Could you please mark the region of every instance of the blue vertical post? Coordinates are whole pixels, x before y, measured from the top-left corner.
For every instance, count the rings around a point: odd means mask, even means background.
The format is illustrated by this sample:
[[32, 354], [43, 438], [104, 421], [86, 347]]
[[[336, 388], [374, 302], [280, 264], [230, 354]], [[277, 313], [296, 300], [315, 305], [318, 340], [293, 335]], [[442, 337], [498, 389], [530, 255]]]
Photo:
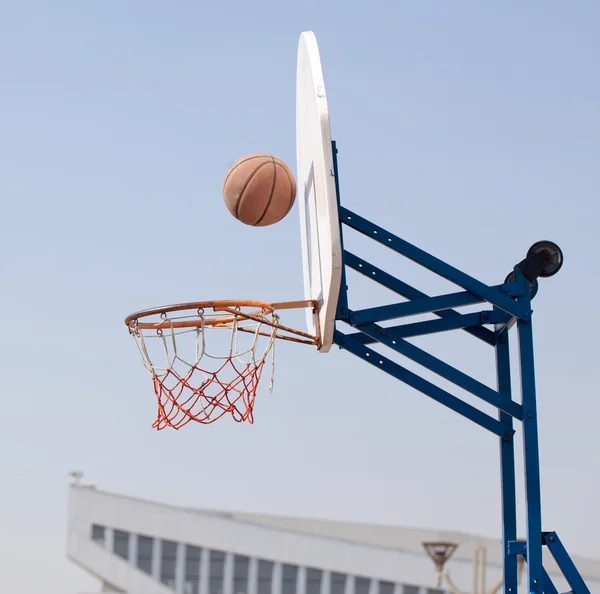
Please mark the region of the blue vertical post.
[[[518, 330], [523, 416], [523, 433], [526, 499], [528, 591], [531, 594], [542, 594], [543, 590], [541, 508], [541, 498], [538, 431], [533, 338], [531, 316], [518, 320]], [[519, 269], [515, 267], [516, 282], [522, 282], [525, 290], [525, 296], [518, 299], [521, 304], [530, 309], [530, 301], [529, 284]]]
[[[518, 583], [517, 557], [508, 553], [508, 542], [517, 540], [516, 478], [514, 440], [500, 437], [501, 484], [503, 533], [503, 564], [504, 594], [517, 594]], [[495, 348], [497, 379], [497, 388], [500, 395], [508, 400], [512, 400], [509, 338], [508, 331], [504, 330], [498, 337]], [[508, 414], [499, 410], [499, 421], [513, 429], [513, 418]]]
[[[342, 274], [336, 314], [336, 319], [347, 319], [348, 313], [348, 300], [347, 291], [346, 268], [344, 263], [342, 263]], [[330, 172], [334, 177], [338, 209], [341, 207], [338, 166], [338, 161], [337, 157], [338, 153], [337, 145], [336, 141], [332, 141], [332, 150], [334, 171]], [[342, 221], [339, 219], [341, 248], [342, 254], [342, 258], [344, 257], [343, 240], [343, 228]]]

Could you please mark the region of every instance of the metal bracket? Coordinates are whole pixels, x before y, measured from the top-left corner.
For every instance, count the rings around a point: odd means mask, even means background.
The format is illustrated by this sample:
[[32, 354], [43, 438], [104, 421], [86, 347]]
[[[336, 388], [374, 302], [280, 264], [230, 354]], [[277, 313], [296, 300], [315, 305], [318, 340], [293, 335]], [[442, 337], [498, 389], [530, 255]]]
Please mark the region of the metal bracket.
[[[337, 147], [333, 142], [334, 162], [341, 234], [348, 228], [369, 238], [458, 286], [460, 291], [431, 297], [343, 247], [343, 276], [336, 317], [335, 344], [447, 407], [499, 437], [500, 447], [504, 558], [504, 592], [517, 593], [517, 554], [527, 559], [529, 594], [558, 594], [542, 564], [542, 546], [547, 545], [576, 594], [590, 593], [555, 532], [541, 533], [541, 496], [533, 341], [531, 300], [538, 291], [537, 278], [552, 276], [561, 268], [563, 259], [561, 249], [550, 241], [537, 242], [502, 284], [489, 286], [342, 206], [340, 202]], [[495, 349], [497, 376], [497, 390], [492, 389], [406, 340], [408, 337], [459, 330], [469, 333]], [[356, 310], [349, 306], [346, 267], [399, 295], [408, 301]], [[497, 409], [497, 419], [484, 412], [367, 346], [372, 344], [384, 345], [393, 353], [406, 357]], [[527, 543], [517, 541], [516, 477], [513, 421], [522, 421], [523, 429], [527, 518]], [[515, 402], [511, 395], [510, 331], [516, 324], [518, 333], [522, 403]], [[381, 323], [426, 313], [434, 314], [440, 319], [403, 323], [385, 327]], [[492, 308], [464, 314], [458, 308], [474, 304], [490, 304]], [[347, 325], [353, 330], [347, 333], [341, 331], [340, 324]]]

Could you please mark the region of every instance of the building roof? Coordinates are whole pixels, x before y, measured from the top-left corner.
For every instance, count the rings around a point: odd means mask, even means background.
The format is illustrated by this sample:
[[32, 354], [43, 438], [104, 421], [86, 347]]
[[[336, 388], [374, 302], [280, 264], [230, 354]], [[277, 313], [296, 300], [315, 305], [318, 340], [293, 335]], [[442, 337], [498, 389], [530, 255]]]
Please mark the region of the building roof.
[[[484, 546], [487, 550], [487, 561], [489, 565], [500, 567], [502, 563], [502, 547], [500, 538], [494, 539], [468, 533], [368, 523], [254, 513], [238, 511], [186, 507], [156, 502], [103, 491], [107, 495], [144, 503], [206, 516], [215, 516], [235, 522], [254, 525], [279, 531], [292, 532], [379, 548], [390, 549], [418, 554], [424, 554], [423, 541], [445, 541], [454, 542], [459, 545], [452, 558], [466, 561], [472, 559], [475, 548]], [[581, 573], [589, 578], [600, 579], [600, 561], [583, 557], [573, 556], [573, 561]], [[557, 570], [556, 565], [548, 551], [544, 549], [544, 564], [549, 571]]]
[[[377, 547], [417, 553], [424, 553], [423, 542], [438, 541], [458, 543], [458, 547], [453, 555], [453, 559], [470, 560], [473, 556], [476, 547], [485, 547], [487, 551], [487, 561], [489, 565], [502, 566], [502, 547], [501, 540], [462, 532], [438, 530], [378, 524], [271, 515], [242, 512], [209, 510], [197, 508], [188, 510], [196, 513], [218, 515], [237, 521], [265, 526], [280, 530], [290, 531]], [[580, 556], [571, 556], [580, 573], [595, 579], [600, 579], [600, 561]], [[549, 552], [545, 549], [544, 566], [554, 568], [555, 564]]]

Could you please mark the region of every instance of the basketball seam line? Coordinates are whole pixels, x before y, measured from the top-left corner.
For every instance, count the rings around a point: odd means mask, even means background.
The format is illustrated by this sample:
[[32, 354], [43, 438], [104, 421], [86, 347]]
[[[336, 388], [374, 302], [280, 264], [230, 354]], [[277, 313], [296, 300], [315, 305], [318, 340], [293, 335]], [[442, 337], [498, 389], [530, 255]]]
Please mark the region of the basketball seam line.
[[248, 177], [246, 181], [239, 194], [239, 198], [236, 203], [235, 218], [239, 218], [240, 205], [243, 199], [243, 195], [247, 187], [254, 176], [260, 168], [268, 163], [261, 163]]
[[275, 186], [277, 178], [277, 165], [274, 158], [271, 154], [271, 160], [274, 169], [272, 185], [270, 193], [269, 198], [262, 214], [258, 220], [252, 226], [256, 226], [263, 220], [267, 213], [273, 197]]
[[235, 162], [233, 163], [228, 172], [224, 181], [223, 186], [225, 186], [227, 181], [237, 167], [246, 162], [255, 159], [266, 156], [268, 156], [268, 153], [257, 153], [242, 160], [239, 163]]

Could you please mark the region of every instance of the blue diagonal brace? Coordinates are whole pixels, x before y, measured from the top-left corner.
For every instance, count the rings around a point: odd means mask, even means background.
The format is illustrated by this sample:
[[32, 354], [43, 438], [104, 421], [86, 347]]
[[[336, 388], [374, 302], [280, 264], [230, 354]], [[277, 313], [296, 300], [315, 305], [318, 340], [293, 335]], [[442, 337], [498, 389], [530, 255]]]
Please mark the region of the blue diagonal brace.
[[543, 532], [543, 543], [547, 546], [570, 586], [575, 594], [591, 594], [577, 569], [559, 538], [556, 532]]
[[[344, 254], [344, 261], [345, 265], [371, 279], [394, 292], [410, 300], [429, 298], [429, 296], [408, 284], [387, 273], [381, 269], [358, 257], [345, 249]], [[495, 337], [492, 331], [482, 327], [476, 328], [465, 328], [465, 331], [491, 345], [495, 345]], [[441, 318], [447, 319], [452, 318], [459, 318], [464, 315], [457, 312], [451, 309], [432, 312]]]
[[374, 324], [367, 324], [356, 328], [374, 339], [426, 368], [463, 389], [469, 392], [493, 406], [509, 414], [516, 419], [522, 420], [523, 416], [521, 405], [514, 401], [501, 397], [499, 393], [452, 366], [405, 340], [389, 335], [386, 329]]
[[[523, 541], [512, 541], [508, 543], [508, 555], [522, 555], [527, 562], [527, 544]], [[542, 567], [542, 590], [544, 594], [559, 594], [548, 573], [544, 567]]]
[[511, 438], [515, 431], [508, 428], [497, 420], [412, 372], [353, 339], [337, 330], [334, 333], [334, 343], [369, 363], [426, 395], [491, 432], [502, 437]]
[[363, 218], [344, 207], [340, 207], [339, 212], [340, 222], [400, 254], [429, 270], [479, 297], [483, 300], [491, 303], [503, 310], [522, 319], [529, 319], [531, 312], [530, 308], [525, 307], [497, 290], [488, 286], [465, 273], [367, 220]]
[[[443, 332], [458, 329], [464, 329], [479, 328], [484, 324], [495, 324], [505, 320], [509, 315], [498, 310], [494, 311], [485, 310], [477, 313], [458, 315], [440, 319], [386, 327], [386, 331], [390, 337], [407, 338]], [[348, 335], [365, 344], [369, 344], [377, 340], [359, 332]]]
[[554, 585], [548, 573], [544, 567], [542, 567], [542, 578], [543, 590], [544, 594], [560, 594], [557, 589]]
[[451, 308], [481, 303], [483, 300], [477, 296], [467, 291], [463, 291], [454, 293], [393, 304], [383, 306], [379, 306], [350, 312], [349, 317], [349, 323], [353, 326], [421, 314], [434, 312]]

